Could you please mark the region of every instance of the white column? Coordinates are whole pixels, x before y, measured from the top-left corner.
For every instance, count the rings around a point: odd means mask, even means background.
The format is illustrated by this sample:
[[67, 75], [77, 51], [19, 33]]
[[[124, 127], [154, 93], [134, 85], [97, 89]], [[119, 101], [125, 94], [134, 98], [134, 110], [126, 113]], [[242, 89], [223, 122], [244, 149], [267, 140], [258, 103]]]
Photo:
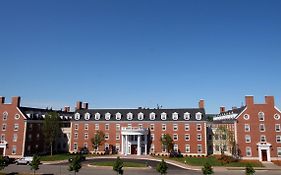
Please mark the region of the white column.
[[128, 135], [125, 135], [125, 150], [124, 148], [125, 152], [125, 156], [127, 156], [128, 152]]
[[121, 135], [121, 153], [123, 156], [124, 152], [124, 135]]
[[147, 134], [145, 134], [145, 142], [144, 140], [145, 144], [145, 150], [144, 155], [147, 155]]
[[140, 146], [141, 137], [139, 134], [137, 137], [137, 155], [141, 155], [141, 144]]

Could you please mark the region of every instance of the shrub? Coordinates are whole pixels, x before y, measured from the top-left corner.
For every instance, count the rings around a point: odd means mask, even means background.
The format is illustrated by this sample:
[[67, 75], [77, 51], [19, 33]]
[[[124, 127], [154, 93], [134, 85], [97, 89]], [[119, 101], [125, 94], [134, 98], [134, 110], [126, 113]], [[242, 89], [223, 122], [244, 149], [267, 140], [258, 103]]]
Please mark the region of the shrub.
[[245, 170], [245, 174], [248, 175], [252, 175], [256, 172], [255, 171], [251, 164], [247, 164]]
[[202, 173], [205, 175], [213, 174], [214, 173], [213, 170], [212, 166], [208, 163], [205, 163], [203, 168], [202, 169]]

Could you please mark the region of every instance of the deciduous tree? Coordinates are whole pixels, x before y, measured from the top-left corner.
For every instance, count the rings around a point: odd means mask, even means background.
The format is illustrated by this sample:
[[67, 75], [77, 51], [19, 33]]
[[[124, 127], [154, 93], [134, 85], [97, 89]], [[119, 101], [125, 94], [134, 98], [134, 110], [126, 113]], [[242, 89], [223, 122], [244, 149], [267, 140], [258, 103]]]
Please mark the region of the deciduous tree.
[[169, 134], [164, 134], [163, 137], [162, 136], [160, 140], [162, 144], [165, 148], [168, 153], [170, 153], [171, 150], [173, 150], [173, 146], [174, 146], [173, 140]]
[[33, 159], [30, 164], [31, 170], [33, 170], [33, 174], [35, 174], [36, 170], [40, 169], [39, 168], [40, 162], [40, 157], [38, 155], [34, 155], [33, 158]]
[[121, 160], [119, 156], [118, 156], [116, 160], [113, 165], [113, 170], [117, 172], [117, 175], [122, 175], [123, 173], [123, 161]]
[[162, 160], [159, 164], [158, 163], [156, 168], [157, 172], [158, 172], [162, 175], [163, 175], [167, 174], [167, 170], [168, 168], [167, 164], [164, 160], [163, 158]]
[[100, 130], [98, 131], [97, 132], [91, 140], [93, 148], [95, 152], [97, 151], [99, 146], [102, 145], [105, 140], [105, 134], [101, 131]]

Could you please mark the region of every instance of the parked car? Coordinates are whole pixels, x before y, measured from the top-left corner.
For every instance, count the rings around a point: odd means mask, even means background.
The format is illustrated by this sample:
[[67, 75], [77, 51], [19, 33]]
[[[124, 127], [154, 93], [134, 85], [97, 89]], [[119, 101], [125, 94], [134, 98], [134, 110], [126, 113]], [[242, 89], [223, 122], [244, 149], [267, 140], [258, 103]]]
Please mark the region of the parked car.
[[19, 165], [26, 165], [30, 163], [31, 163], [31, 162], [33, 159], [33, 157], [25, 157], [15, 160], [16, 164]]

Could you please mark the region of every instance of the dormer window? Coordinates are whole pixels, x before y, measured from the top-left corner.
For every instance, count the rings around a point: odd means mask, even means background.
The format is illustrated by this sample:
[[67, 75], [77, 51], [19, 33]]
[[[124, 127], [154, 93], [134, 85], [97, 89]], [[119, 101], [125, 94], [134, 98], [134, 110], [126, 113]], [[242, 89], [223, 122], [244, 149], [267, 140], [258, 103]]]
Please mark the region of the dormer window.
[[178, 113], [176, 112], [175, 111], [172, 115], [172, 119], [174, 120], [178, 120]]
[[78, 113], [76, 113], [74, 117], [76, 119], [74, 120], [79, 120], [80, 118], [80, 114]]
[[117, 112], [119, 113], [116, 113], [115, 118], [116, 116], [116, 120], [121, 120], [121, 113]]
[[89, 115], [91, 114], [87, 112], [86, 114], [85, 112], [84, 118], [85, 120], [89, 120], [91, 115]]
[[184, 120], [190, 120], [190, 113], [186, 112], [184, 114]]
[[139, 114], [138, 112], [138, 120], [143, 120], [144, 119], [144, 115], [141, 111]]
[[164, 111], [162, 114], [161, 112], [161, 120], [166, 120], [167, 119], [167, 115]]
[[127, 115], [127, 120], [132, 120], [133, 119], [133, 115], [130, 111]]
[[196, 120], [201, 120], [202, 118], [202, 113], [199, 112], [195, 114], [197, 115], [195, 116]]
[[258, 115], [259, 121], [264, 121], [264, 113], [263, 112], [259, 112]]
[[155, 120], [155, 113], [153, 112], [151, 113], [150, 114], [150, 120]]
[[3, 114], [3, 120], [7, 120], [8, 114], [9, 113], [5, 111]]
[[100, 113], [96, 113], [95, 116], [95, 120], [99, 120], [100, 118]]
[[110, 113], [106, 113], [105, 116], [105, 120], [110, 120], [111, 114]]

